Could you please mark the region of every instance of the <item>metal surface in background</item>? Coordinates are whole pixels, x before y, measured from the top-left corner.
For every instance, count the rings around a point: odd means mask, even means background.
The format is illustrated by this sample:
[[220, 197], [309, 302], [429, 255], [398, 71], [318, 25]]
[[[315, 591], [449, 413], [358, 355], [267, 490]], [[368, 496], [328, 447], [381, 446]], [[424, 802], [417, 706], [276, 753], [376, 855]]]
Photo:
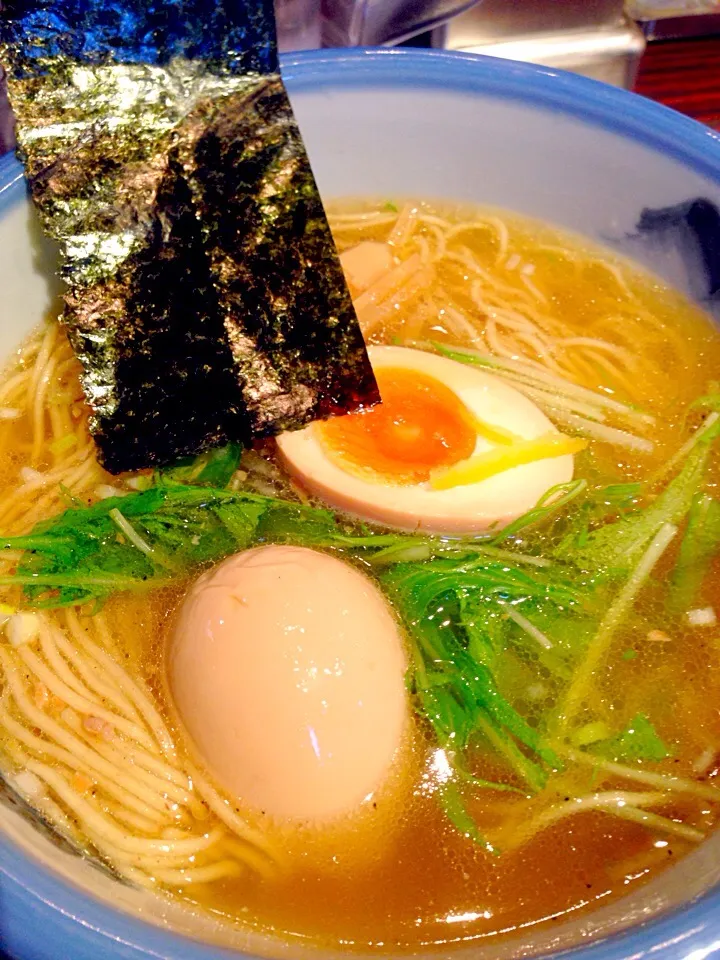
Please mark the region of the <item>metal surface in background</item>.
[[322, 47], [377, 46], [401, 42], [448, 21], [457, 14], [474, 6], [478, 0], [320, 0], [321, 18], [321, 43]]
[[637, 20], [650, 21], [705, 14], [720, 13], [720, 0], [626, 0], [626, 8], [628, 15]]
[[677, 16], [640, 21], [640, 25], [648, 40], [686, 39], [716, 35], [720, 35], [720, 6], [717, 13]]
[[433, 45], [445, 48], [531, 62], [554, 68], [569, 70], [622, 87], [632, 88], [640, 59], [645, 48], [645, 36], [636, 23], [625, 16], [623, 0], [513, 0], [484, 0], [481, 4], [456, 18], [434, 34]]
[[626, 0], [626, 11], [629, 16], [638, 21], [648, 39], [673, 39], [688, 38], [720, 34], [720, 0]]

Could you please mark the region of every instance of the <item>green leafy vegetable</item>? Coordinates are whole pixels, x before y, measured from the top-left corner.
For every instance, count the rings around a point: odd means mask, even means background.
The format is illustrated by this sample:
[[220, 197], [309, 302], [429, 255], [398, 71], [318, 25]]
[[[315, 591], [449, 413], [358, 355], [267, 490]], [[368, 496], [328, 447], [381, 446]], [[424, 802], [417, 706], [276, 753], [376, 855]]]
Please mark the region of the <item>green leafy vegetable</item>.
[[579, 479], [552, 487], [541, 497], [536, 506], [503, 528], [492, 540], [491, 544], [497, 544], [513, 537], [526, 528], [546, 521], [551, 517], [556, 515], [570, 504], [587, 489], [587, 481]]
[[243, 448], [241, 444], [232, 443], [227, 445], [215, 448], [197, 456], [183, 459], [173, 466], [160, 472], [159, 479], [166, 482], [223, 488], [227, 486], [238, 468], [242, 454]]
[[[297, 541], [307, 545], [343, 549], [390, 566], [412, 555], [421, 560], [437, 555], [431, 579], [452, 578], [461, 567], [463, 581], [492, 595], [521, 590], [528, 596], [553, 595], [563, 602], [572, 602], [576, 596], [567, 583], [556, 584], [552, 577], [524, 572], [521, 563], [509, 567], [510, 552], [498, 551], [475, 540], [456, 541], [380, 533], [360, 524], [340, 521], [332, 511], [258, 494], [195, 484], [200, 478], [210, 476], [226, 481], [239, 455], [238, 448], [226, 448], [158, 475], [155, 485], [146, 490], [104, 500], [89, 506], [75, 503], [63, 513], [36, 526], [29, 534], [4, 540], [2, 547], [26, 551], [16, 573], [0, 579], [3, 585], [23, 585], [26, 598], [33, 606], [54, 607], [105, 599], [113, 591], [160, 586], [173, 576], [181, 576], [255, 543]], [[422, 564], [413, 570], [422, 582], [429, 582]]]
[[479, 845], [483, 846], [491, 853], [497, 852], [493, 846], [481, 835], [475, 822], [468, 812], [464, 801], [457, 784], [452, 780], [438, 787], [438, 795], [441, 807], [449, 820], [458, 831]]
[[521, 749], [512, 737], [492, 723], [489, 719], [482, 715], [477, 718], [477, 731], [480, 736], [480, 742], [484, 742], [501, 757], [506, 761], [510, 769], [514, 771], [531, 792], [537, 793], [546, 786], [549, 773], [548, 767], [534, 759]]
[[708, 432], [690, 451], [680, 472], [656, 498], [647, 506], [588, 532], [584, 530], [573, 538], [565, 539], [554, 555], [570, 560], [582, 569], [605, 572], [615, 576], [626, 574], [637, 562], [643, 551], [665, 524], [679, 524], [689, 512], [695, 495], [704, 478], [712, 442], [720, 431], [716, 429]]
[[413, 642], [414, 662], [408, 682], [419, 711], [430, 723], [440, 745], [456, 753], [461, 761], [474, 736], [480, 733], [503, 745], [503, 752], [517, 774], [534, 788], [542, 785], [548, 770], [559, 763], [553, 752], [543, 746], [538, 730], [530, 726], [500, 693], [493, 672], [498, 652], [484, 621], [475, 615], [478, 607], [469, 600], [492, 602], [499, 611], [501, 603], [535, 597], [562, 605], [572, 604], [578, 600], [577, 591], [556, 574], [543, 570], [529, 574], [482, 557], [461, 563], [438, 556], [427, 561], [397, 564], [380, 575], [381, 582], [403, 617]]
[[709, 392], [703, 396], [699, 397], [691, 404], [690, 409], [702, 409], [716, 412], [720, 412], [720, 382], [714, 381], [709, 384]]
[[589, 751], [606, 759], [618, 762], [643, 761], [659, 761], [668, 758], [671, 753], [656, 731], [654, 726], [645, 714], [637, 714], [631, 721], [626, 729], [616, 736], [593, 744]]
[[710, 563], [720, 547], [720, 502], [705, 494], [697, 494], [694, 498], [689, 512], [687, 526], [673, 574], [670, 604], [672, 611], [677, 614], [684, 612], [691, 608], [698, 595]]
[[646, 586], [654, 568], [677, 534], [677, 527], [670, 523], [665, 523], [655, 535], [626, 581], [608, 606], [599, 623], [596, 632], [574, 672], [573, 676], [564, 693], [558, 716], [558, 725], [562, 728], [567, 726], [569, 722], [586, 703], [596, 674], [604, 662], [618, 629], [630, 613], [638, 596]]
[[0, 578], [0, 584], [23, 584], [26, 598], [34, 607], [54, 607], [103, 600], [114, 591], [164, 585], [170, 578], [189, 574], [192, 570], [249, 546], [255, 539], [282, 538], [301, 527], [304, 535], [329, 541], [343, 532], [332, 513], [257, 495], [163, 481], [149, 490], [103, 500], [91, 506], [74, 506], [49, 521], [37, 525], [28, 535], [5, 540], [5, 548], [27, 550], [14, 576]]
[[577, 502], [575, 510], [568, 513], [563, 522], [563, 534], [558, 545], [553, 551], [553, 555], [559, 558], [572, 559], [575, 551], [585, 545], [591, 530], [607, 523], [613, 523], [622, 517], [635, 512], [643, 495], [643, 483], [614, 484], [585, 491], [584, 495]]

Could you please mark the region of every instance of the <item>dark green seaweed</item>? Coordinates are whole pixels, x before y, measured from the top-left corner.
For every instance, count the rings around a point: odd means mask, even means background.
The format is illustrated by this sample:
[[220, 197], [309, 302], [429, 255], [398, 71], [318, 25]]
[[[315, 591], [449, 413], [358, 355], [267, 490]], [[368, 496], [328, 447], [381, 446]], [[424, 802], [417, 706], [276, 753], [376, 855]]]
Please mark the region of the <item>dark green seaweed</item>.
[[130, 0], [121, 6], [99, 0], [13, 0], [0, 21], [0, 57], [9, 68], [8, 89], [16, 116], [19, 148], [44, 229], [62, 245], [62, 275], [67, 284], [64, 323], [83, 368], [82, 384], [93, 412], [91, 427], [104, 466], [112, 473], [163, 465], [227, 442], [242, 443], [378, 401], [379, 397], [361, 334], [303, 143], [277, 69], [272, 4], [267, 0], [225, 7], [224, 0]]

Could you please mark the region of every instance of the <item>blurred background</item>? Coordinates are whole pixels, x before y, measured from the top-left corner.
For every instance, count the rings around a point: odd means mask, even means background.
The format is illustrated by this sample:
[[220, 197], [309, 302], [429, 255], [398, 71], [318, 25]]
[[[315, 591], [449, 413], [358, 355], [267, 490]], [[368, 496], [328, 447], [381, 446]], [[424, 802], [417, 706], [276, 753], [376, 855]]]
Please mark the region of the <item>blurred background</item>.
[[[594, 79], [631, 89], [666, 103], [720, 130], [720, 0], [479, 0], [276, 0], [279, 45], [283, 52], [326, 47], [401, 45], [464, 51], [537, 63], [548, 67], [574, 71]], [[9, 149], [12, 143], [12, 124], [0, 89], [0, 152]]]
[[276, 0], [281, 48], [285, 50], [360, 45], [397, 44], [466, 51], [531, 62], [572, 71], [651, 96], [720, 129], [720, 0], [483, 0], [476, 2], [445, 0]]

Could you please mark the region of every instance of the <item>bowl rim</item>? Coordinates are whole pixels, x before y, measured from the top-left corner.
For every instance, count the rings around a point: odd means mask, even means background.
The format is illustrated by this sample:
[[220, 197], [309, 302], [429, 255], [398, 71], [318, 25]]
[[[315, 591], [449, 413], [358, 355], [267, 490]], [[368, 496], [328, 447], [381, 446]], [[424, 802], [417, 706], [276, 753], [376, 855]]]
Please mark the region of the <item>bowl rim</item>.
[[[720, 184], [720, 133], [638, 95], [563, 71], [494, 58], [453, 52], [388, 48], [360, 48], [310, 51], [281, 56], [282, 75], [292, 94], [306, 91], [411, 87], [518, 101], [579, 118], [582, 122], [646, 145]], [[53, 956], [125, 958], [165, 958], [175, 960], [250, 959], [246, 954], [198, 942], [108, 907], [40, 865], [8, 837], [0, 834], [0, 897], [6, 894], [17, 910], [10, 939], [0, 922], [0, 944], [24, 959], [23, 944], [29, 945], [35, 958], [38, 938], [52, 943]], [[657, 960], [674, 960], [679, 957], [703, 960], [720, 947], [720, 886], [630, 929], [549, 955], [574, 960], [637, 960], [650, 954]], [[0, 218], [25, 196], [22, 168], [12, 153], [0, 157]], [[42, 933], [36, 929], [42, 916]]]
[[0, 156], [0, 217], [4, 214], [8, 209], [17, 204], [24, 195], [23, 184], [23, 168], [12, 152]]

